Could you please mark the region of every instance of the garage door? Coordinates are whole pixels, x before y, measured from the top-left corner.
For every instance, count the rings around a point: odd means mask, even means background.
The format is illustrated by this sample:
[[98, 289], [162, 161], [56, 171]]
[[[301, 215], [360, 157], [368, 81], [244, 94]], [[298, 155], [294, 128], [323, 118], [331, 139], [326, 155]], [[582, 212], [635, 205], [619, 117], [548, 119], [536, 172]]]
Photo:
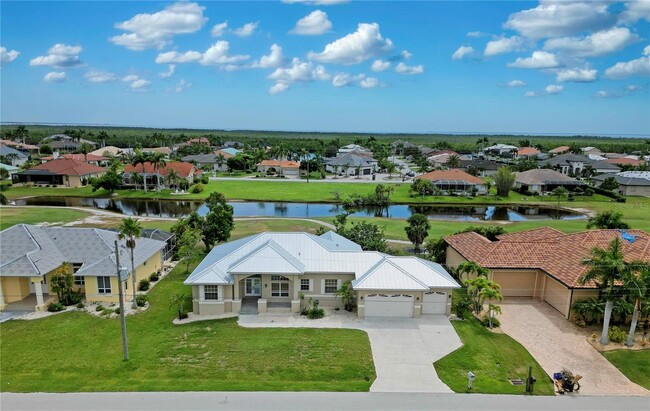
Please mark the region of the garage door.
[[495, 272], [493, 276], [494, 281], [501, 286], [501, 292], [504, 297], [530, 297], [534, 296], [536, 273], [533, 271], [511, 271], [509, 272]]
[[413, 295], [399, 294], [370, 294], [365, 297], [365, 317], [413, 317], [414, 298]]
[[547, 276], [546, 281], [546, 287], [544, 296], [544, 300], [564, 315], [567, 316], [568, 312], [568, 300], [570, 295], [570, 291], [563, 285], [557, 281]]
[[423, 298], [422, 311], [423, 314], [446, 314], [447, 300], [447, 293], [445, 292], [434, 291], [425, 293]]

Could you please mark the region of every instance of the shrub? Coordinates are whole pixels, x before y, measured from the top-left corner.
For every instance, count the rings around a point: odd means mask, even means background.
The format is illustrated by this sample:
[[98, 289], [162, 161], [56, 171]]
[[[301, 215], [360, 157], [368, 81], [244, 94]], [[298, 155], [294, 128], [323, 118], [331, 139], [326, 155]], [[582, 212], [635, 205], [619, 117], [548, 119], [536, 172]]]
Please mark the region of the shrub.
[[149, 281], [152, 282], [158, 281], [160, 279], [160, 275], [156, 272], [153, 272], [149, 277]]
[[83, 302], [80, 302], [76, 304], [76, 308], [81, 309], [85, 308], [85, 306]]
[[119, 307], [114, 310], [114, 311], [116, 314], [120, 314], [120, 308]]
[[182, 312], [180, 315], [180, 319], [184, 319], [188, 318], [188, 313]]
[[614, 326], [609, 329], [608, 333], [610, 341], [617, 343], [620, 343], [626, 340], [627, 335], [625, 331], [622, 330], [618, 327]]
[[310, 319], [319, 319], [324, 317], [324, 310], [321, 308], [313, 308], [309, 310], [307, 316]]
[[80, 292], [71, 292], [68, 299], [67, 303], [69, 303], [66, 305], [76, 305], [82, 302], [83, 298], [83, 294]]
[[48, 305], [47, 310], [50, 312], [59, 312], [65, 309], [65, 306], [59, 302], [53, 302]]
[[203, 174], [205, 175], [202, 175], [201, 179], [201, 183], [204, 184], [208, 184], [209, 182], [209, 175], [207, 174]]
[[309, 309], [306, 307], [302, 307], [300, 313], [301, 316], [307, 316], [308, 314]]
[[586, 325], [586, 321], [582, 318], [576, 318], [574, 321], [577, 326], [581, 327], [585, 327]]
[[[484, 315], [480, 321], [483, 326], [488, 327], [489, 327], [490, 321], [487, 315]], [[492, 327], [499, 327], [500, 325], [500, 321], [495, 317], [493, 317], [492, 320]]]
[[458, 318], [463, 319], [467, 318], [471, 313], [472, 299], [468, 296], [464, 296], [457, 299], [452, 305], [452, 310]]
[[201, 183], [196, 183], [198, 184], [193, 185], [190, 190], [191, 193], [201, 193], [204, 189], [204, 185]]
[[103, 311], [105, 310], [105, 306], [104, 308], [101, 304], [97, 306], [96, 309], [97, 312]]
[[146, 295], [137, 295], [136, 298], [136, 305], [139, 307], [144, 307], [148, 301], [148, 296]]
[[147, 291], [150, 287], [150, 283], [149, 279], [141, 279], [138, 286], [138, 290], [141, 291]]

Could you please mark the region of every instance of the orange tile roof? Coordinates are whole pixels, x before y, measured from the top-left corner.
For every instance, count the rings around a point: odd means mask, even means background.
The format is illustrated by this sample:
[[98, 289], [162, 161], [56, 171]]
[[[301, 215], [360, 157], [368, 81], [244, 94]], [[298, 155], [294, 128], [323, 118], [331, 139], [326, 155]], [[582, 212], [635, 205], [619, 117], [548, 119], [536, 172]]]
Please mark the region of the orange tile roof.
[[548, 151], [550, 152], [548, 153], [560, 154], [566, 152], [570, 150], [570, 147], [568, 146], [560, 146]]
[[520, 156], [533, 156], [539, 154], [540, 152], [539, 150], [533, 147], [523, 147], [518, 149], [517, 154]]
[[452, 169], [448, 170], [438, 170], [427, 173], [422, 175], [417, 178], [429, 180], [433, 182], [443, 180], [458, 180], [468, 182], [474, 184], [482, 185], [486, 183], [481, 179], [465, 172], [459, 169]]
[[629, 158], [612, 158], [614, 159], [609, 159], [603, 160], [606, 162], [611, 164], [624, 165], [628, 165], [637, 166], [642, 165], [646, 162], [642, 160], [637, 160]]
[[158, 170], [156, 170], [153, 164], [149, 162], [145, 162], [143, 168], [143, 164], [139, 164], [136, 166], [129, 164], [125, 166], [125, 173], [130, 173], [134, 172], [139, 173], [143, 173], [143, 169], [146, 174], [154, 174], [158, 173], [162, 176], [166, 176], [173, 169], [181, 178], [188, 178], [192, 174], [199, 174], [200, 172], [193, 164], [186, 162], [167, 162], [166, 165]]
[[[85, 159], [83, 154], [65, 154], [59, 157], [60, 158], [72, 159], [83, 162], [104, 161], [108, 160], [108, 157], [100, 156], [88, 153]], [[46, 157], [42, 157], [41, 160], [50, 161], [55, 158], [52, 156], [48, 156]]]
[[205, 137], [202, 137], [198, 138], [194, 138], [187, 141], [186, 140], [186, 144], [210, 144], [209, 139]]
[[262, 160], [258, 165], [273, 167], [292, 168], [299, 168], [300, 164], [299, 162], [292, 161], [266, 160]]
[[105, 172], [105, 168], [89, 164], [78, 160], [67, 158], [60, 158], [30, 168], [28, 171], [39, 170], [44, 171], [58, 175], [76, 175], [80, 176], [92, 174], [97, 174]]
[[[590, 257], [591, 250], [596, 247], [606, 248], [615, 237], [620, 236], [620, 230], [594, 230], [571, 234], [564, 234], [548, 227], [499, 236], [499, 241], [492, 242], [475, 233], [465, 233], [446, 237], [445, 242], [465, 258], [487, 268], [500, 268], [505, 269], [522, 268], [541, 269], [570, 288], [599, 288], [595, 281], [581, 285], [578, 281], [588, 268], [582, 264], [583, 259]], [[628, 230], [629, 234], [637, 236], [633, 243], [623, 240], [623, 251], [626, 261], [640, 260], [650, 263], [650, 235], [643, 230]]]
[[214, 151], [214, 154], [219, 155], [221, 155], [226, 159], [234, 157], [233, 155], [229, 153], [222, 150], [218, 150]]

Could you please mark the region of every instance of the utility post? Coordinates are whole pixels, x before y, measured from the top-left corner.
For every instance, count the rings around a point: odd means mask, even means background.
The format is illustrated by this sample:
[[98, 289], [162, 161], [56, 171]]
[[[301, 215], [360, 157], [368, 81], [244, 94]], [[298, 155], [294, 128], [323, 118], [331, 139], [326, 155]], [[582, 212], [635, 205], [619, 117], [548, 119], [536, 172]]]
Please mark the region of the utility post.
[[125, 275], [128, 271], [120, 266], [119, 257], [119, 253], [118, 242], [119, 241], [115, 240], [116, 267], [118, 282], [119, 301], [121, 325], [122, 341], [124, 358], [125, 362], [129, 360], [128, 346], [127, 337], [125, 315], [125, 310], [123, 298], [123, 288], [122, 283], [124, 279]]

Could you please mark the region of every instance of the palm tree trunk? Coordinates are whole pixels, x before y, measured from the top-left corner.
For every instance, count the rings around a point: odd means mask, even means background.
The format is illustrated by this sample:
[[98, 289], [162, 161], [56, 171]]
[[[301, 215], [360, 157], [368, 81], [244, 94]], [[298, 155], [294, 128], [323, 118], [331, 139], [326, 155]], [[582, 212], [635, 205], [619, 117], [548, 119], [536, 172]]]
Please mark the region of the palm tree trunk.
[[132, 273], [133, 297], [132, 307], [133, 309], [137, 309], [136, 295], [136, 276], [134, 262], [134, 248], [131, 248], [130, 251], [131, 263]]
[[638, 298], [635, 302], [633, 314], [629, 332], [625, 345], [631, 348], [634, 344], [634, 337], [637, 324], [639, 315], [640, 300]]
[[146, 194], [147, 190], [146, 175], [145, 170], [144, 163], [142, 164], [143, 174], [143, 185], [144, 191]]
[[600, 343], [603, 345], [607, 345], [609, 342], [608, 332], [609, 330], [609, 326], [613, 305], [613, 301], [609, 299], [606, 302], [605, 311], [603, 319], [603, 329], [601, 334]]
[[157, 176], [157, 191], [160, 192], [160, 174], [158, 171]]

